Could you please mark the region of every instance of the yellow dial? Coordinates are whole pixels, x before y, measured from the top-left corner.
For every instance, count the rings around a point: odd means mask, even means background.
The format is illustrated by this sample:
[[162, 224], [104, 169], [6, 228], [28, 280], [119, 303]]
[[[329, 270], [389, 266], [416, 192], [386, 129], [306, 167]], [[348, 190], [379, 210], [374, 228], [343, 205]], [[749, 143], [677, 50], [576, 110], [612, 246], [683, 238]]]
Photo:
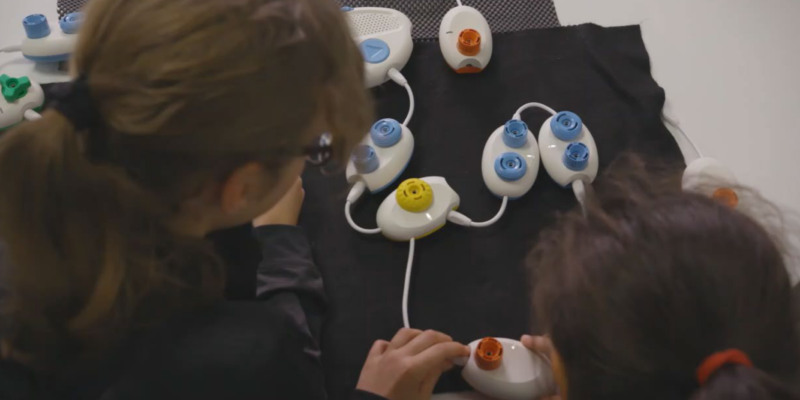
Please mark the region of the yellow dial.
[[409, 212], [418, 213], [426, 211], [431, 205], [433, 201], [433, 192], [430, 186], [424, 180], [413, 178], [415, 179], [409, 179], [400, 184], [396, 192], [396, 199], [401, 208]]

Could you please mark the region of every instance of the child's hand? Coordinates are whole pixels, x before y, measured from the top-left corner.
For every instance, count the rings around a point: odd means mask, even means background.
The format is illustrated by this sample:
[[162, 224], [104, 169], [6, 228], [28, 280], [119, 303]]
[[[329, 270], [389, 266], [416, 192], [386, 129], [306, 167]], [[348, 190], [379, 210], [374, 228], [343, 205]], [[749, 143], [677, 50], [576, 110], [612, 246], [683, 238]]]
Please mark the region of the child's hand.
[[374, 343], [363, 368], [358, 382], [357, 389], [384, 397], [390, 400], [407, 400], [430, 399], [435, 385], [442, 373], [453, 367], [451, 359], [468, 356], [470, 352], [468, 347], [453, 341], [452, 338], [442, 333], [430, 330], [423, 332], [419, 330], [405, 328], [400, 330], [390, 342], [379, 340]]
[[269, 225], [297, 225], [299, 215], [303, 202], [305, 194], [302, 185], [302, 179], [298, 178], [286, 194], [269, 210], [260, 216], [254, 219], [252, 223], [254, 227]]
[[[520, 341], [525, 347], [545, 357], [548, 361], [552, 361], [552, 354], [554, 350], [554, 346], [549, 338], [542, 336], [537, 336], [523, 335]], [[561, 397], [557, 395], [549, 396], [538, 399], [539, 400], [561, 400]]]
[[544, 336], [537, 336], [523, 335], [520, 340], [523, 345], [529, 349], [545, 357], [549, 361], [552, 359], [551, 354], [554, 349], [553, 345], [550, 339]]

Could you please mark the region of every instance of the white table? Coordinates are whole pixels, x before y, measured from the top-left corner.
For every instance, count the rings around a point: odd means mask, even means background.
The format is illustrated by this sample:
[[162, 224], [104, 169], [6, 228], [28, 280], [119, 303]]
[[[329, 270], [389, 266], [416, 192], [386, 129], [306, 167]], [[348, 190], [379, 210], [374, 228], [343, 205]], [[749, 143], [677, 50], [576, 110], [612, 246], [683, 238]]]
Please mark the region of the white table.
[[[715, 157], [732, 168], [742, 183], [760, 190], [763, 195], [786, 209], [800, 212], [800, 70], [800, 0], [554, 0], [563, 26], [592, 22], [605, 26], [641, 24], [644, 40], [650, 54], [653, 76], [667, 92], [667, 111], [697, 143], [705, 155]], [[19, 21], [28, 14], [38, 12], [46, 14], [51, 21], [56, 21], [55, 0], [8, 0], [0, 24], [0, 47], [21, 41], [24, 35]], [[37, 67], [15, 55], [0, 54], [0, 72], [15, 75], [28, 75], [40, 82], [64, 81], [67, 77], [53, 68]], [[474, 395], [459, 398], [448, 394], [437, 399], [477, 399]], [[679, 140], [686, 156], [694, 154]]]

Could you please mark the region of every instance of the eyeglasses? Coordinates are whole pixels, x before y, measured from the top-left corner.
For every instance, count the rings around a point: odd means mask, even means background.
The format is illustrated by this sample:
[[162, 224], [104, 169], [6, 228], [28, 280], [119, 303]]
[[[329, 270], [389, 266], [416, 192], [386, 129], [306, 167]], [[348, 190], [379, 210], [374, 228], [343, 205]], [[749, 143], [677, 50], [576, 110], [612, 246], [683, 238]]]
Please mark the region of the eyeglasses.
[[333, 157], [332, 139], [332, 135], [326, 132], [320, 136], [316, 144], [303, 148], [303, 154], [307, 156], [307, 161], [312, 165], [320, 167], [327, 165]]

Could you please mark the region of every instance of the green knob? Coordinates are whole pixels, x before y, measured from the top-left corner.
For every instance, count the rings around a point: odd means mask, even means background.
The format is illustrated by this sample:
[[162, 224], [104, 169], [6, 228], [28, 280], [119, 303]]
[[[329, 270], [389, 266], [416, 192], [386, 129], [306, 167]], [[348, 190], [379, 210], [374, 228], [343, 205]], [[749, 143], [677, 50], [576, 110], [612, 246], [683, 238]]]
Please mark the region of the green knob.
[[2, 91], [2, 96], [9, 102], [13, 102], [27, 95], [28, 90], [31, 86], [31, 80], [27, 77], [13, 78], [4, 74], [0, 76], [0, 88]]

